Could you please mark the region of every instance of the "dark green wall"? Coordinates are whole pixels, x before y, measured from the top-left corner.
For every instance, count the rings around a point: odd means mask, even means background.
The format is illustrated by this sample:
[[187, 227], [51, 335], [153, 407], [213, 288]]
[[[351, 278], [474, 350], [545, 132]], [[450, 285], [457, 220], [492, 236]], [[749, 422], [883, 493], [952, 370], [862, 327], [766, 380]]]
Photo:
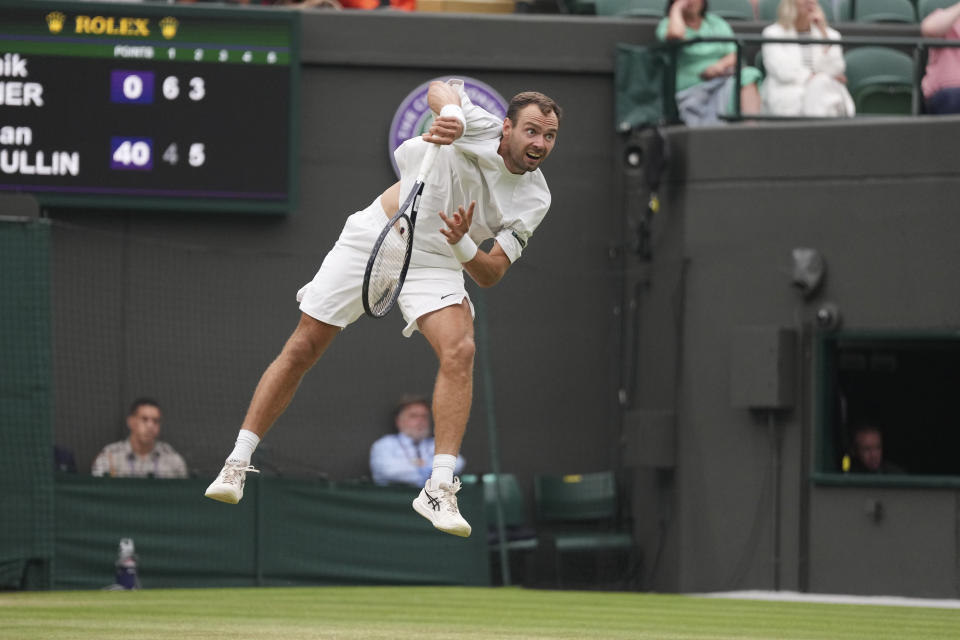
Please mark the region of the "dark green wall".
[[0, 364], [0, 508], [0, 588], [41, 588], [48, 587], [53, 550], [52, 451], [52, 411], [53, 391], [51, 381], [49, 272], [48, 268], [50, 225], [36, 219], [36, 208], [5, 198], [0, 202]]
[[[455, 584], [482, 586], [489, 584], [489, 556], [484, 535], [461, 538], [441, 534], [410, 509], [410, 492], [403, 488], [251, 477], [240, 505], [224, 505], [203, 498], [206, 480], [114, 479], [58, 474], [56, 478], [56, 555], [53, 588], [102, 588], [114, 583], [114, 564], [120, 538], [132, 538], [138, 555], [138, 574], [143, 588], [321, 584]], [[460, 492], [463, 507], [473, 512], [479, 530], [485, 529], [481, 491], [473, 485]]]

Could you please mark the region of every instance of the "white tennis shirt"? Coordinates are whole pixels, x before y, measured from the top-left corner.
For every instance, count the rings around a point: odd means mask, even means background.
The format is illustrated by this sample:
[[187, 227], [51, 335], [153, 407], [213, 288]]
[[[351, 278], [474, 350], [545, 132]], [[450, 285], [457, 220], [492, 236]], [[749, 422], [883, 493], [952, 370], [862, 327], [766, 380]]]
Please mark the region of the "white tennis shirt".
[[[462, 205], [465, 210], [471, 201], [477, 201], [469, 234], [477, 244], [494, 237], [512, 263], [519, 258], [529, 239], [547, 213], [552, 198], [541, 169], [519, 175], [509, 173], [498, 151], [503, 121], [472, 103], [463, 88], [462, 80], [449, 82], [459, 93], [467, 125], [464, 134], [451, 145], [442, 145], [432, 169], [426, 180], [416, 225], [411, 266], [424, 266], [460, 269], [461, 265], [453, 255], [449, 244], [440, 229], [446, 227], [437, 212], [442, 211], [449, 217]], [[401, 175], [400, 198], [405, 198], [413, 185], [428, 143], [418, 137], [404, 142], [394, 153]]]

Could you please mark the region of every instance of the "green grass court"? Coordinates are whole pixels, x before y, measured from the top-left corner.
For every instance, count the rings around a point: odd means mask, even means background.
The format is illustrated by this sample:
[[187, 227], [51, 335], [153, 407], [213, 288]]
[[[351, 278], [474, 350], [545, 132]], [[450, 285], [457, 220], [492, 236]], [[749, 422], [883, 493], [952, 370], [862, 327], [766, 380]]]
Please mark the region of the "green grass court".
[[785, 639], [848, 640], [924, 640], [960, 638], [960, 610], [940, 608], [734, 600], [670, 595], [532, 590], [515, 588], [407, 587], [333, 587], [148, 590], [133, 592], [85, 591], [0, 593], [0, 640], [101, 640], [107, 638], [134, 638], [138, 640], [252, 640], [450, 638], [457, 640], [528, 639], [571, 640], [589, 638], [672, 640]]

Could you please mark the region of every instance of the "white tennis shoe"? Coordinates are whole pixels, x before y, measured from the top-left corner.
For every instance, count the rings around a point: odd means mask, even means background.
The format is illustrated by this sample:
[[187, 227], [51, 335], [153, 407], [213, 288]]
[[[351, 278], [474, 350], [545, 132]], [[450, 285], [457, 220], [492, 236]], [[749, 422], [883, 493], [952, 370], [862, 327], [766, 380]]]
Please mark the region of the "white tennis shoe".
[[437, 489], [428, 489], [430, 483], [429, 479], [418, 496], [412, 503], [414, 510], [432, 523], [435, 528], [450, 534], [462, 537], [468, 537], [471, 533], [471, 527], [458, 511], [456, 494], [461, 488], [460, 478], [455, 478], [452, 484], [441, 483]]
[[204, 493], [206, 497], [229, 504], [237, 504], [243, 496], [246, 472], [260, 472], [247, 462], [232, 460], [227, 460], [216, 479], [209, 486]]

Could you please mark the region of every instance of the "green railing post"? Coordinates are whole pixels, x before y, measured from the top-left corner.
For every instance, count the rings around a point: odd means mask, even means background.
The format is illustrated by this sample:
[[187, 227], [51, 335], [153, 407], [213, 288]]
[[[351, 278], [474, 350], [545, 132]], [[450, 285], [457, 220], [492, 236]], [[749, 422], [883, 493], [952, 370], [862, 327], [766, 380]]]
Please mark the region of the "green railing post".
[[[495, 414], [492, 369], [489, 354], [489, 343], [486, 307], [484, 292], [478, 288], [473, 297], [476, 308], [476, 327], [477, 331], [476, 350], [478, 357], [483, 388], [484, 407], [487, 419], [487, 428], [491, 470], [495, 478], [495, 514], [499, 545], [499, 556], [503, 586], [510, 586], [511, 581], [508, 552], [506, 544], [506, 532], [500, 472], [499, 447]], [[481, 490], [485, 491], [481, 477]]]

